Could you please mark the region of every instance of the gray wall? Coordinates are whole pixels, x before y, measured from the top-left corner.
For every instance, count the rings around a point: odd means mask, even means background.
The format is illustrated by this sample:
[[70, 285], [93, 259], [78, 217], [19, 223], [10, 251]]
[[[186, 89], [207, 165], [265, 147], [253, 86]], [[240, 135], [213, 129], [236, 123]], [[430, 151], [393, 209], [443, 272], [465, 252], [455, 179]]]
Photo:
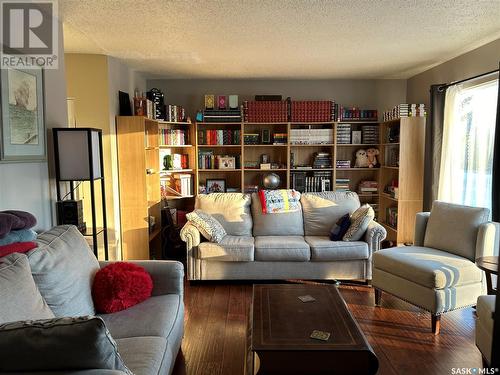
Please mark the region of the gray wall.
[[261, 80], [239, 80], [163, 79], [147, 79], [147, 86], [148, 90], [154, 87], [161, 89], [164, 93], [168, 104], [183, 105], [192, 117], [197, 110], [203, 108], [203, 95], [208, 94], [238, 94], [240, 100], [251, 99], [257, 94], [281, 94], [285, 99], [288, 95], [293, 99], [303, 99], [316, 100], [333, 99], [338, 103], [351, 106], [355, 105], [368, 109], [376, 109], [380, 112], [406, 100], [406, 80]]
[[28, 211], [34, 214], [38, 221], [37, 230], [49, 229], [55, 222], [54, 210], [55, 194], [55, 184], [53, 170], [52, 135], [50, 129], [54, 127], [67, 127], [67, 119], [66, 88], [64, 64], [63, 32], [61, 23], [59, 29], [59, 70], [45, 70], [44, 82], [45, 116], [46, 126], [48, 130], [47, 139], [48, 161], [36, 163], [0, 163], [0, 210], [11, 209], [18, 209]]
[[492, 42], [446, 62], [413, 77], [408, 80], [407, 87], [407, 100], [411, 103], [425, 103], [427, 107], [429, 104], [429, 89], [432, 84], [448, 83], [470, 77], [499, 68], [500, 56], [500, 39]]

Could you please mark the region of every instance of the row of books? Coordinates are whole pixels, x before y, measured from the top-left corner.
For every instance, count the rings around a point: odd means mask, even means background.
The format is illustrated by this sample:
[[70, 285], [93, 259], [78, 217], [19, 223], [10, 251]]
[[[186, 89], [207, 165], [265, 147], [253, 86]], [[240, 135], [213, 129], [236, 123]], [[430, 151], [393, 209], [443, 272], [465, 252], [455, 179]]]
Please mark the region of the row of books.
[[408, 117], [422, 117], [426, 116], [425, 104], [411, 104], [403, 103], [397, 105], [392, 109], [384, 112], [383, 117], [383, 121], [389, 121], [401, 118]]
[[166, 105], [165, 108], [165, 121], [170, 122], [184, 122], [187, 120], [186, 116], [186, 112], [184, 107], [176, 105]]
[[215, 122], [219, 123], [226, 123], [241, 122], [241, 110], [237, 108], [238, 109], [230, 109], [222, 110], [218, 109], [216, 110], [205, 109], [203, 112], [203, 121], [209, 123]]
[[308, 176], [307, 172], [294, 172], [291, 174], [292, 184], [292, 188], [302, 193], [305, 192], [316, 192], [331, 191], [331, 173], [326, 171], [313, 172], [313, 174]]
[[290, 129], [290, 144], [333, 144], [333, 128], [326, 129], [308, 128], [306, 129]]
[[362, 135], [362, 143], [367, 144], [377, 144], [379, 141], [379, 126], [377, 125], [365, 125], [361, 127]]
[[364, 180], [359, 183], [358, 188], [358, 193], [361, 194], [377, 194], [378, 192], [378, 183], [377, 181], [369, 180]]
[[288, 101], [244, 101], [243, 106], [243, 113], [244, 121], [249, 122], [288, 122]]
[[189, 144], [188, 137], [188, 131], [184, 129], [174, 129], [160, 128], [159, 131], [160, 141], [160, 145], [184, 145]]
[[344, 160], [338, 159], [340, 160], [336, 160], [336, 168], [339, 169], [351, 168], [351, 160]]
[[210, 129], [208, 130], [198, 130], [198, 144], [203, 145], [239, 145], [241, 141], [240, 135], [241, 131], [237, 129]]
[[290, 121], [295, 122], [326, 122], [333, 121], [335, 118], [334, 110], [335, 106], [335, 101], [296, 101], [292, 100], [290, 103]]
[[[241, 155], [217, 155], [212, 151], [200, 151], [198, 154], [198, 167], [201, 169], [239, 169], [241, 165], [240, 163], [241, 159]], [[226, 160], [229, 160], [229, 163], [226, 163]]]
[[378, 121], [378, 110], [369, 110], [361, 109], [357, 107], [348, 107], [340, 106], [338, 113], [338, 118], [337, 116], [338, 121]]
[[187, 154], [168, 154], [163, 157], [163, 164], [164, 170], [171, 170], [188, 169], [189, 167], [189, 158]]

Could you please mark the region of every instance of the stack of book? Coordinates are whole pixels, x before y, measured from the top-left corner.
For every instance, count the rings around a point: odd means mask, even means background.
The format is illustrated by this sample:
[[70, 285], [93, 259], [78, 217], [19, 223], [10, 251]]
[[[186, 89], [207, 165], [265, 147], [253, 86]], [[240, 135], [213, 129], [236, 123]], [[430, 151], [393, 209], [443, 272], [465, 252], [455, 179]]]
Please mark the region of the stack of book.
[[349, 185], [350, 183], [350, 179], [348, 178], [337, 178], [336, 181], [336, 187], [335, 185], [336, 191], [350, 191]]
[[287, 143], [287, 133], [274, 133], [273, 136], [273, 144], [276, 145], [283, 145]]
[[291, 101], [290, 106], [290, 121], [295, 122], [328, 122], [334, 120], [335, 117], [332, 117], [332, 109], [335, 105], [333, 101]]
[[243, 105], [243, 109], [244, 121], [249, 122], [288, 122], [288, 105], [287, 101], [245, 101]]
[[198, 144], [203, 145], [240, 145], [240, 130], [236, 129], [210, 129], [208, 130], [198, 130]]
[[394, 228], [397, 228], [398, 218], [398, 209], [395, 207], [390, 207], [386, 208], [386, 224]]
[[362, 128], [362, 143], [365, 144], [375, 144], [379, 143], [379, 129], [378, 125], [363, 125]]
[[329, 144], [333, 143], [333, 128], [326, 129], [309, 128], [305, 129], [290, 129], [290, 144]]
[[350, 144], [351, 142], [351, 124], [338, 124], [337, 127], [337, 143], [340, 144]]
[[351, 168], [351, 160], [337, 160], [336, 163], [336, 168], [339, 169]]
[[220, 158], [235, 157], [234, 168], [229, 168], [227, 167], [222, 169], [240, 169], [240, 155], [215, 155], [213, 151], [199, 151], [198, 156], [198, 167], [201, 169], [221, 169], [221, 161], [220, 163]]
[[316, 152], [318, 153], [314, 153], [313, 168], [316, 169], [328, 168], [332, 168], [332, 157], [330, 153], [326, 152]]
[[241, 122], [241, 109], [228, 109], [224, 110], [218, 109], [205, 109], [203, 112], [203, 121], [209, 123], [215, 122], [219, 123], [228, 123]]
[[186, 145], [188, 142], [188, 132], [183, 129], [175, 129], [159, 128], [160, 136], [160, 145]]
[[170, 122], [185, 122], [186, 120], [186, 113], [185, 109], [181, 106], [173, 105], [167, 105], [165, 109], [165, 121]]
[[378, 110], [363, 110], [356, 107], [345, 107], [341, 106], [339, 110], [338, 117], [338, 121], [378, 121]]
[[188, 196], [192, 195], [192, 191], [191, 176], [190, 174], [174, 174], [173, 177], [175, 180], [175, 190], [182, 196]]
[[360, 194], [365, 194], [363, 195], [369, 194], [373, 194], [373, 195], [378, 193], [378, 183], [377, 181], [369, 180], [363, 180], [359, 183], [358, 192]]

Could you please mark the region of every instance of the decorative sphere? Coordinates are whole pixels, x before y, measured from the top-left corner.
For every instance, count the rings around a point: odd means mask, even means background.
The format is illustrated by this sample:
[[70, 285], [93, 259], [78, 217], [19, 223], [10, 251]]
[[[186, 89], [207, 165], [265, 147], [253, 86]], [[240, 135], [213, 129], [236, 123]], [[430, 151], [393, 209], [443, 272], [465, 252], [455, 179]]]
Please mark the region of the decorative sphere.
[[277, 189], [280, 183], [280, 176], [275, 173], [269, 173], [263, 177], [263, 186], [267, 189]]

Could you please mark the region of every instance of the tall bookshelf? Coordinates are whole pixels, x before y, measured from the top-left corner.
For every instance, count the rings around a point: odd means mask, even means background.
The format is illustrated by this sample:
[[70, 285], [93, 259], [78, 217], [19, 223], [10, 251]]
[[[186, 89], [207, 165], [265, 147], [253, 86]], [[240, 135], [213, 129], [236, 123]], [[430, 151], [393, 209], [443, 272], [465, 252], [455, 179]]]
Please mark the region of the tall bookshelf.
[[161, 143], [160, 129], [184, 127], [194, 139], [194, 133], [191, 125], [187, 123], [170, 123], [162, 121], [149, 119], [142, 116], [116, 116], [118, 172], [118, 183], [120, 195], [121, 242], [123, 259], [149, 259], [153, 255], [158, 252], [161, 245], [161, 218], [162, 200], [160, 186], [160, 180], [169, 173], [178, 171], [163, 171], [163, 161], [160, 157], [160, 150], [166, 150], [175, 151], [181, 149], [188, 153], [190, 165], [195, 165], [194, 147], [189, 144], [183, 145], [170, 145]]
[[[421, 211], [423, 206], [423, 189], [425, 134], [425, 117], [409, 117], [380, 123], [381, 137], [381, 157], [382, 163], [380, 179], [380, 214], [379, 221], [388, 231], [387, 239], [398, 244], [413, 242], [416, 213]], [[397, 213], [397, 223], [391, 222], [391, 212], [394, 219], [394, 213]], [[392, 189], [385, 191], [387, 186], [392, 186], [398, 189]]]

